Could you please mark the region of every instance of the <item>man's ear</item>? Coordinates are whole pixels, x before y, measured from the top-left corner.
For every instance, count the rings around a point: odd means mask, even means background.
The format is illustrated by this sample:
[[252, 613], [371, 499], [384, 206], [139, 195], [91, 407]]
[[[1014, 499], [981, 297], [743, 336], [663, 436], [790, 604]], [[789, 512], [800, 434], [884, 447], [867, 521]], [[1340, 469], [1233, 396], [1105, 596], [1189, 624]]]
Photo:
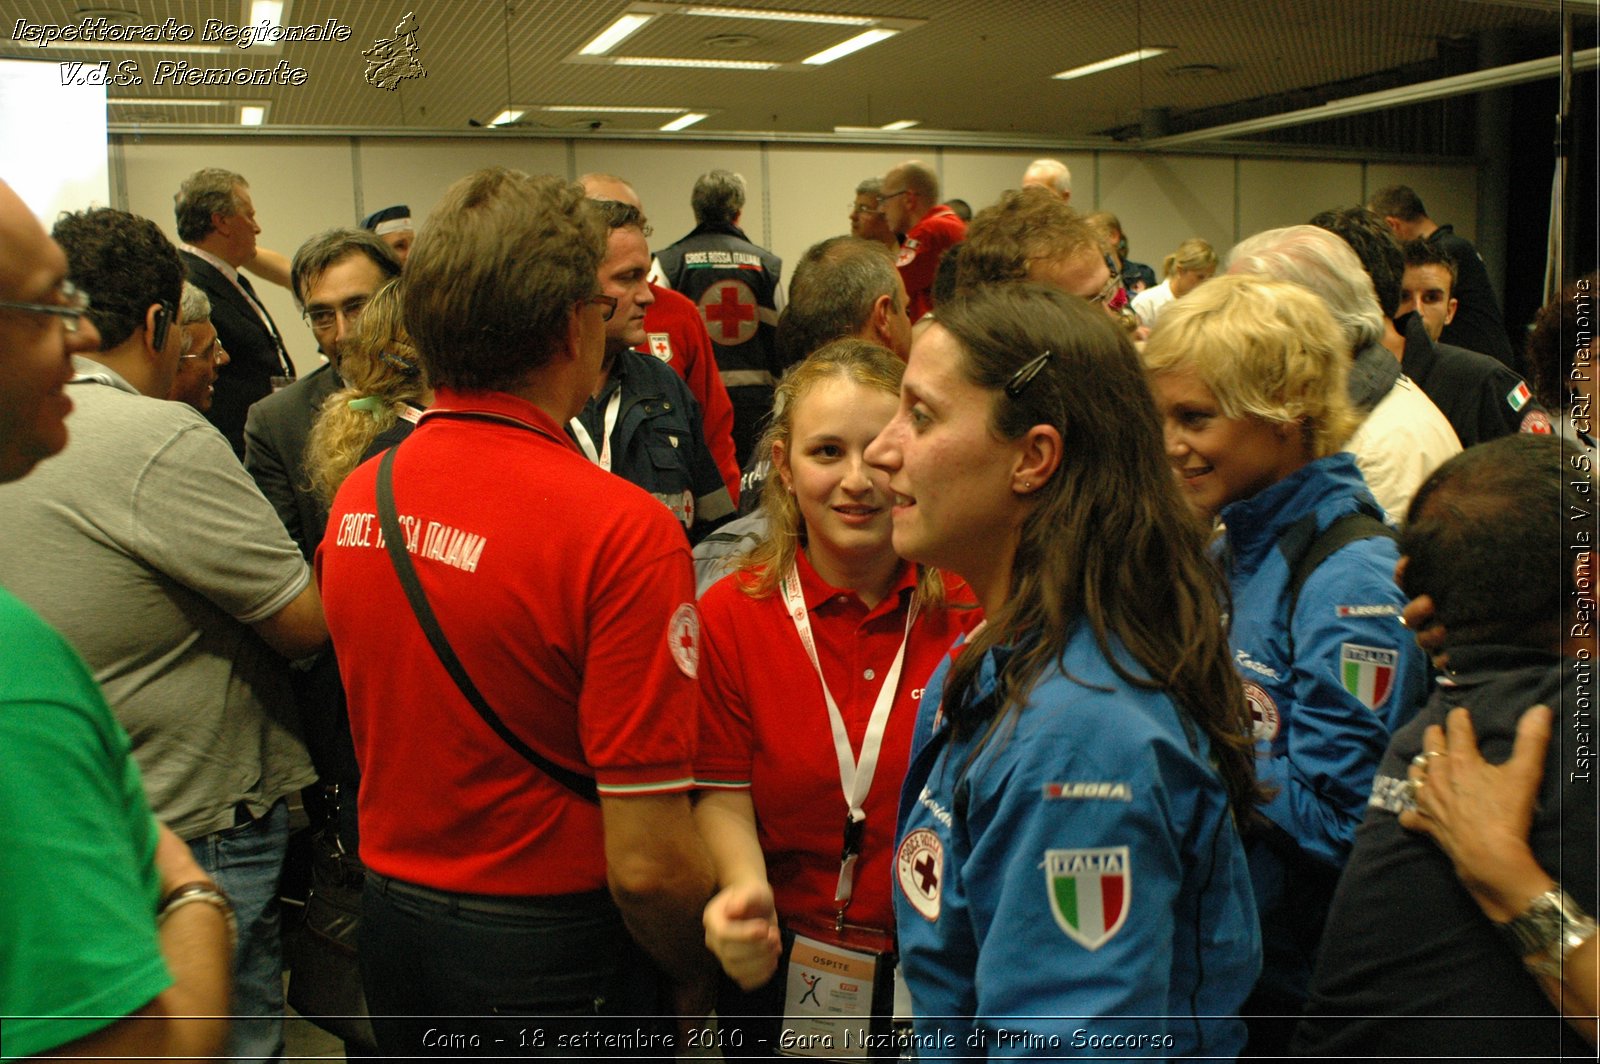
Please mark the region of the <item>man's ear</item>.
[[1458, 300], [1452, 296], [1448, 301], [1447, 306], [1447, 311], [1444, 320], [1444, 324], [1449, 325], [1453, 320], [1458, 308]]
[[1059, 430], [1055, 425], [1037, 424], [1030, 428], [1018, 442], [1019, 449], [1012, 476], [1012, 490], [1019, 494], [1030, 494], [1044, 485], [1058, 469], [1064, 453], [1063, 441]]
[[892, 315], [893, 295], [884, 293], [875, 300], [869, 316], [868, 323], [876, 341], [886, 347], [893, 348], [892, 335], [888, 323]]

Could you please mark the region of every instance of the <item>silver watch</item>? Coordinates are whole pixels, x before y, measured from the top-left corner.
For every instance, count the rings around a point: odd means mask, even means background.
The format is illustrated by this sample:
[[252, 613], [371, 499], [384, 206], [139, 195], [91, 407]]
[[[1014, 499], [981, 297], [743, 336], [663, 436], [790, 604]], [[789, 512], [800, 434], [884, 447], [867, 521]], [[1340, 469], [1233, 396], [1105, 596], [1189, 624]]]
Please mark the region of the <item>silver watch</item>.
[[1596, 933], [1596, 921], [1587, 915], [1559, 886], [1534, 898], [1523, 912], [1504, 924], [1497, 925], [1508, 938], [1529, 969], [1540, 975], [1559, 980], [1562, 974], [1563, 964], [1572, 951]]

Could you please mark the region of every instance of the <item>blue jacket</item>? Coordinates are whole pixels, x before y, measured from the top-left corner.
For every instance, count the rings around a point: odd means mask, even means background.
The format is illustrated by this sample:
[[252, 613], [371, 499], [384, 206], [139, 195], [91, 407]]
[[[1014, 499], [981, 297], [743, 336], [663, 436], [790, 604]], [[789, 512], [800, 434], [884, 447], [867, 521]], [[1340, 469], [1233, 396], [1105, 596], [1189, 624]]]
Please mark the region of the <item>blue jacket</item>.
[[[910, 770], [902, 790], [894, 889], [901, 964], [913, 1001], [920, 1058], [1007, 1056], [1238, 1054], [1245, 1037], [1237, 1014], [1260, 970], [1261, 946], [1244, 853], [1230, 815], [1223, 784], [1209, 764], [1207, 741], [1160, 692], [1138, 689], [1114, 673], [1086, 625], [1078, 627], [1056, 670], [1037, 683], [1020, 715], [1010, 716], [968, 767], [975, 740], [956, 741], [934, 715], [943, 698], [948, 662], [935, 675], [921, 701]], [[1005, 648], [985, 659], [973, 697], [990, 696]], [[1140, 668], [1124, 655], [1123, 666], [1137, 676]]]
[[1251, 872], [1263, 923], [1266, 964], [1262, 989], [1293, 1001], [1304, 998], [1315, 943], [1334, 877], [1347, 860], [1379, 763], [1393, 730], [1414, 715], [1426, 694], [1426, 661], [1397, 619], [1406, 599], [1392, 578], [1399, 551], [1394, 541], [1381, 537], [1355, 541], [1329, 556], [1304, 583], [1290, 623], [1287, 589], [1291, 570], [1279, 547], [1284, 533], [1303, 516], [1314, 513], [1318, 531], [1364, 504], [1377, 507], [1351, 454], [1343, 452], [1315, 461], [1250, 498], [1222, 508], [1226, 534], [1224, 557], [1232, 592], [1231, 645], [1256, 725], [1258, 778], [1278, 792], [1261, 810], [1270, 824], [1264, 832], [1249, 832]]

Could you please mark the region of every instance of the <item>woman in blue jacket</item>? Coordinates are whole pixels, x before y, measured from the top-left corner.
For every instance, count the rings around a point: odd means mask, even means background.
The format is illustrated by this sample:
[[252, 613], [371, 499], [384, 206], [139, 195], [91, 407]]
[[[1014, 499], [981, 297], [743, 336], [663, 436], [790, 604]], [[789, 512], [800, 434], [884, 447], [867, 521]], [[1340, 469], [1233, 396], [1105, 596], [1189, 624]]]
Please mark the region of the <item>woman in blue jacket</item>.
[[1237, 1054], [1245, 1036], [1236, 1014], [1259, 970], [1260, 946], [1244, 855], [1233, 820], [1254, 802], [1247, 719], [1224, 637], [1220, 583], [1204, 552], [1204, 533], [1186, 509], [1162, 452], [1160, 425], [1131, 343], [1097, 307], [1051, 289], [1021, 283], [986, 287], [942, 304], [938, 322], [913, 345], [897, 415], [868, 449], [867, 460], [889, 472], [896, 553], [962, 575], [978, 595], [989, 621], [930, 682], [920, 705], [896, 839], [894, 891], [902, 970], [912, 996], [917, 1052], [923, 1059], [1007, 1056]]
[[[1174, 306], [1146, 346], [1144, 360], [1165, 427], [1168, 455], [1191, 506], [1224, 529], [1218, 548], [1231, 585], [1231, 646], [1254, 724], [1259, 774], [1271, 797], [1245, 830], [1266, 955], [1262, 980], [1246, 1011], [1267, 1018], [1251, 1021], [1251, 1055], [1282, 1052], [1306, 993], [1311, 965], [1334, 882], [1348, 855], [1390, 732], [1415, 712], [1425, 692], [1425, 661], [1397, 619], [1405, 598], [1392, 579], [1398, 552], [1352, 454], [1341, 450], [1358, 420], [1346, 396], [1347, 344], [1322, 300], [1296, 284], [1237, 274], [1214, 280]], [[1341, 531], [1354, 538], [1326, 554]]]

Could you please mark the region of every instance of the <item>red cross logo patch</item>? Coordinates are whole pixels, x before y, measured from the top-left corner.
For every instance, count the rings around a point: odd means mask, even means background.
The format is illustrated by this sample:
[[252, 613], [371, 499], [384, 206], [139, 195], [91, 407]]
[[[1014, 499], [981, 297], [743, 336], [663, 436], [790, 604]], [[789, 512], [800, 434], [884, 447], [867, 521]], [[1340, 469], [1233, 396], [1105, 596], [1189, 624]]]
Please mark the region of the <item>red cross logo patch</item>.
[[690, 679], [697, 678], [700, 635], [700, 622], [696, 608], [692, 603], [684, 602], [675, 610], [669, 623], [667, 638], [670, 651], [677, 666]]
[[942, 841], [934, 831], [925, 828], [912, 831], [905, 836], [897, 850], [896, 867], [898, 885], [915, 910], [930, 922], [938, 920], [943, 869]]
[[663, 362], [670, 363], [673, 358], [673, 352], [671, 344], [670, 335], [666, 333], [651, 332], [647, 334], [647, 340], [649, 353]]
[[737, 279], [728, 279], [715, 282], [701, 297], [698, 304], [712, 340], [723, 346], [736, 346], [749, 340], [756, 334], [759, 318], [759, 305], [755, 295], [748, 285]]

